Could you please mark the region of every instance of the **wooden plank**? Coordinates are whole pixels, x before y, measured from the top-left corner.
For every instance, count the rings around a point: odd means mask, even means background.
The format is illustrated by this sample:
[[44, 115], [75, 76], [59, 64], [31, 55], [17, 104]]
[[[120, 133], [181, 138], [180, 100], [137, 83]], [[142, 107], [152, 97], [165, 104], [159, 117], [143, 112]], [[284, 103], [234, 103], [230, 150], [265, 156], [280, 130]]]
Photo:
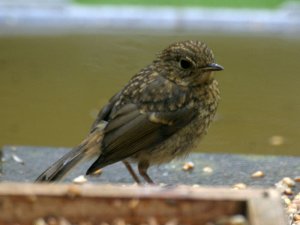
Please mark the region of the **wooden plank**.
[[[175, 218], [181, 224], [188, 224], [195, 225], [204, 224], [210, 221], [214, 221], [220, 217], [240, 214], [254, 216], [259, 217], [256, 219], [251, 219], [254, 225], [258, 225], [257, 221], [261, 220], [262, 214], [257, 214], [255, 210], [249, 209], [249, 207], [256, 207], [258, 200], [264, 200], [280, 207], [277, 195], [272, 193], [272, 197], [266, 199], [261, 197], [267, 192], [264, 190], [234, 190], [226, 188], [195, 188], [188, 186], [174, 186], [170, 187], [144, 186], [98, 185], [48, 184], [1, 183], [0, 186], [0, 224], [31, 224], [37, 219], [51, 216], [67, 218], [70, 222], [88, 221], [92, 223], [98, 224], [102, 221], [111, 223], [117, 218], [122, 218], [131, 224], [140, 224], [150, 217], [155, 217], [159, 224], [163, 224]], [[276, 215], [269, 215], [272, 217], [276, 218]], [[250, 201], [252, 205], [247, 205]], [[256, 200], [251, 202], [252, 198]]]

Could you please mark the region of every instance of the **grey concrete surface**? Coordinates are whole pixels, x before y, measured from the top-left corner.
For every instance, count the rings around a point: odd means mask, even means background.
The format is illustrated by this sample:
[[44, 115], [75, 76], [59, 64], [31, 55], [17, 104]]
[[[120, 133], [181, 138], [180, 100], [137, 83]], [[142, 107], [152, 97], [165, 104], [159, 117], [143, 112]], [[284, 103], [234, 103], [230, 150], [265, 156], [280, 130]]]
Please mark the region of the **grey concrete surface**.
[[[157, 167], [155, 166], [150, 168], [149, 173], [156, 183], [175, 184], [186, 184], [190, 185], [197, 184], [207, 186], [207, 185], [220, 186], [231, 186], [237, 183], [244, 183], [249, 186], [258, 187], [274, 187], [274, 184], [284, 177], [292, 177], [300, 176], [300, 157], [265, 156], [251, 155], [217, 154], [201, 154], [193, 153], [187, 159], [176, 160], [168, 164]], [[2, 161], [0, 164], [0, 181], [33, 182], [36, 177], [46, 168], [70, 149], [66, 148], [34, 147], [27, 147], [4, 146], [2, 149]], [[88, 178], [90, 182], [108, 183], [130, 183], [134, 182], [121, 162], [104, 168], [102, 175], [98, 177]], [[65, 182], [70, 182], [76, 177], [83, 174], [92, 162], [88, 162], [76, 168], [66, 179]], [[195, 166], [192, 171], [186, 172], [182, 170], [182, 164], [189, 161], [193, 162]], [[265, 173], [265, 177], [261, 178], [251, 178], [251, 174], [257, 170], [261, 170]], [[213, 170], [212, 174], [203, 172], [203, 168], [209, 165]], [[300, 191], [300, 182], [296, 187], [295, 191]]]

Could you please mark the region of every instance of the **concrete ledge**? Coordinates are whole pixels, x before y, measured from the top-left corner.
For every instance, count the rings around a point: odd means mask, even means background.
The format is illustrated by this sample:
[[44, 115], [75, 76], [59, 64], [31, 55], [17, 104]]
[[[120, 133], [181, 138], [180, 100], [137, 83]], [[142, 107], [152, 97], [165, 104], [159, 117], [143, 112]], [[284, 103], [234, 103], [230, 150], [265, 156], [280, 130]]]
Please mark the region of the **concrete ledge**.
[[[272, 187], [284, 177], [295, 177], [300, 175], [300, 157], [263, 156], [251, 155], [215, 154], [195, 154], [191, 155], [186, 159], [179, 160], [159, 167], [151, 167], [149, 172], [151, 176], [157, 183], [174, 184], [186, 184], [190, 185], [197, 184], [207, 186], [231, 186], [237, 183], [244, 183], [249, 186], [267, 188]], [[69, 150], [68, 148], [30, 147], [21, 147], [5, 146], [2, 150], [3, 155], [0, 167], [1, 174], [0, 181], [33, 182], [38, 175], [51, 164]], [[90, 178], [89, 181], [103, 183], [132, 183], [133, 181], [121, 162], [115, 164], [104, 168], [103, 173], [100, 177]], [[65, 182], [69, 182], [76, 177], [85, 173], [91, 162], [89, 162], [75, 169], [67, 178]], [[188, 161], [192, 161], [195, 166], [193, 170], [188, 172], [182, 170], [182, 165]], [[257, 170], [261, 170], [265, 173], [265, 177], [259, 178], [251, 178], [251, 174]], [[207, 166], [211, 167], [213, 170], [212, 174], [203, 172], [203, 168]], [[298, 184], [298, 186], [298, 192], [300, 189]]]

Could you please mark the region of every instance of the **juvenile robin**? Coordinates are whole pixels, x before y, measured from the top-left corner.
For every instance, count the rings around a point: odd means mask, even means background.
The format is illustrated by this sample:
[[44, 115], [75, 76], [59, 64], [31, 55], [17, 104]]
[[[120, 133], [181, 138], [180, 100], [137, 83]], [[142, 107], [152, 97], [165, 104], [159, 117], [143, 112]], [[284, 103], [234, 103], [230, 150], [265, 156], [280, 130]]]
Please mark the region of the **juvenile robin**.
[[150, 166], [166, 163], [175, 158], [187, 155], [197, 140], [205, 134], [215, 114], [219, 100], [219, 93], [218, 84], [214, 77], [212, 72], [223, 70], [223, 66], [217, 65], [212, 52], [204, 42], [190, 40], [174, 43], [162, 51], [153, 62], [144, 68], [129, 80], [125, 87], [112, 97], [99, 113], [87, 137], [82, 141], [80, 145], [74, 148], [42, 173], [35, 181], [40, 182], [51, 182], [61, 180], [76, 164], [93, 157], [98, 157], [86, 172], [87, 176], [104, 167], [117, 162], [122, 161], [136, 182], [140, 184], [140, 179], [131, 167], [131, 163], [137, 163], [139, 174], [147, 183], [154, 183], [146, 171]]

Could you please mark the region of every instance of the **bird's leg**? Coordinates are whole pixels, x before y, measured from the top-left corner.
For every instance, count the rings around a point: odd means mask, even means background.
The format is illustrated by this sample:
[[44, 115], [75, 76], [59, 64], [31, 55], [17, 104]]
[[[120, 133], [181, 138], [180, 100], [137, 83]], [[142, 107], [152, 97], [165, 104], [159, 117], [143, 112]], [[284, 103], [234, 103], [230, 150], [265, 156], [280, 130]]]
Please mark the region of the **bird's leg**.
[[124, 160], [123, 161], [123, 162], [126, 167], [126, 168], [136, 183], [139, 184], [142, 182], [140, 180], [134, 171], [132, 167], [129, 163], [128, 161]]
[[149, 162], [145, 161], [142, 161], [138, 163], [138, 170], [140, 175], [144, 178], [146, 182], [150, 184], [154, 184], [153, 180], [150, 177], [147, 173], [147, 169], [149, 168]]

